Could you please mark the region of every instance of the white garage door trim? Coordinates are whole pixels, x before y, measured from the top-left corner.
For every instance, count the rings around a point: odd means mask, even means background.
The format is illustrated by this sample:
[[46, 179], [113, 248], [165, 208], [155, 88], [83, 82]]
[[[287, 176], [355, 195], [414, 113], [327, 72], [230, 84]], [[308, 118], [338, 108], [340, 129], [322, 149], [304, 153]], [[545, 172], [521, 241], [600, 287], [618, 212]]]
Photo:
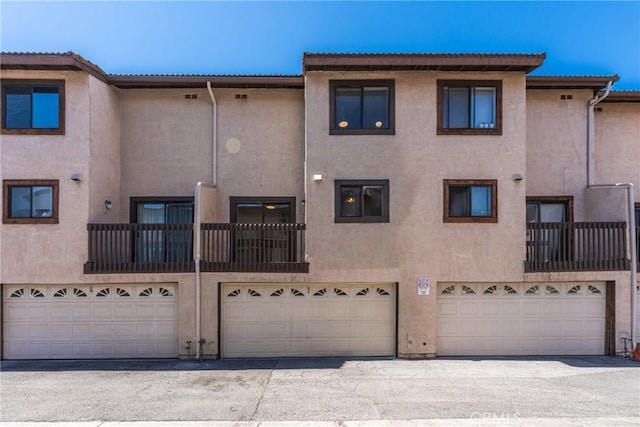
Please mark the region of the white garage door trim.
[[70, 359], [93, 358], [177, 358], [177, 285], [169, 283], [163, 284], [74, 285], [9, 285], [3, 287], [3, 358], [8, 359]]
[[514, 283], [502, 284], [480, 283], [439, 283], [437, 299], [437, 355], [442, 356], [525, 355], [601, 355], [605, 353], [606, 282], [583, 282], [579, 283]]
[[310, 284], [222, 283], [221, 288], [221, 304], [220, 329], [221, 357], [226, 358], [279, 357], [377, 356], [395, 356], [396, 347], [396, 285], [392, 283]]

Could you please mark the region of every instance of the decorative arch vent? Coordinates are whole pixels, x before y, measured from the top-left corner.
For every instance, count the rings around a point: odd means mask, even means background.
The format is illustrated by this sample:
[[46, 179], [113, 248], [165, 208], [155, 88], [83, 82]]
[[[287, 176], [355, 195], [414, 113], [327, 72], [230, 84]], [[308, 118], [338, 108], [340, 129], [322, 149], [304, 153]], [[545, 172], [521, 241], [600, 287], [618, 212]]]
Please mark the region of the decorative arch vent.
[[581, 294], [581, 285], [576, 285], [569, 289], [567, 293], [570, 294]]
[[284, 291], [285, 290], [281, 288], [274, 291], [269, 295], [273, 297], [278, 297], [282, 295], [283, 295]]
[[601, 294], [601, 291], [596, 287], [592, 285], [589, 285], [588, 289], [590, 294]]
[[475, 290], [463, 284], [462, 289], [463, 294], [469, 294], [467, 295], [476, 294]]
[[68, 293], [67, 290], [67, 288], [62, 288], [58, 290], [53, 294], [54, 299], [55, 298], [59, 298], [66, 297]]
[[153, 289], [150, 287], [141, 291], [138, 296], [143, 297], [148, 297], [152, 296], [153, 292]]
[[83, 298], [88, 296], [85, 291], [82, 290], [77, 288], [74, 288], [73, 293], [75, 297], [81, 297]]
[[517, 290], [514, 288], [508, 285], [504, 285], [504, 293], [507, 294], [517, 294]]
[[548, 285], [546, 285], [546, 294], [548, 295], [555, 294], [559, 294], [559, 293], [558, 289], [552, 286]]
[[385, 296], [390, 296], [390, 294], [387, 290], [379, 288], [375, 289], [377, 290], [378, 295]]
[[325, 296], [327, 291], [326, 288], [322, 288], [313, 293], [313, 296]]
[[356, 293], [356, 296], [365, 296], [369, 294], [369, 288], [364, 288], [362, 289]]
[[116, 290], [116, 294], [120, 297], [129, 297], [131, 296], [129, 292], [126, 290], [122, 288], [117, 288]]
[[496, 294], [497, 292], [497, 286], [495, 285], [491, 285], [493, 286], [490, 286], [484, 290], [483, 294]]
[[160, 296], [165, 297], [173, 297], [174, 295], [174, 293], [168, 289], [161, 287], [160, 286], [159, 291]]
[[241, 290], [239, 289], [235, 289], [226, 296], [229, 297], [236, 297], [240, 295], [241, 294]]
[[347, 296], [347, 293], [344, 291], [338, 288], [334, 288], [334, 294], [337, 296]]
[[526, 290], [525, 294], [529, 294], [538, 295], [539, 293], [539, 286], [537, 285], [535, 285]]
[[297, 289], [293, 288], [291, 290], [291, 294], [294, 296], [298, 297], [300, 296], [304, 296], [304, 293]]
[[455, 293], [455, 286], [452, 285], [447, 287], [441, 291], [441, 294], [447, 294], [451, 295]]
[[110, 294], [110, 288], [104, 288], [97, 292], [96, 297], [108, 297]]
[[248, 289], [248, 294], [253, 297], [261, 297], [262, 295], [257, 291], [253, 289]]
[[10, 298], [19, 298], [24, 297], [24, 289], [22, 288], [14, 291], [10, 296]]
[[33, 288], [31, 288], [30, 291], [31, 296], [35, 298], [44, 298], [44, 296], [45, 296], [43, 292], [37, 289]]

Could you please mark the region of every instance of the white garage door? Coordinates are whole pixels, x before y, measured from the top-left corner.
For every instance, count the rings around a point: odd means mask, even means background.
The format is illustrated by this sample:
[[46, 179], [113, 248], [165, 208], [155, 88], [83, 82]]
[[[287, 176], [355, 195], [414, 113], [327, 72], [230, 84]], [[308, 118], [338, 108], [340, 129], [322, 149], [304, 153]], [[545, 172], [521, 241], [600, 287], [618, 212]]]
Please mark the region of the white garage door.
[[3, 358], [8, 359], [142, 358], [177, 357], [177, 289], [175, 284], [145, 284], [141, 285], [51, 285], [5, 286], [3, 296]]
[[370, 283], [362, 284], [247, 284], [225, 283], [222, 288], [222, 357], [300, 357], [323, 356], [393, 356], [395, 352], [395, 285]]
[[551, 283], [469, 284], [438, 283], [437, 308], [438, 312], [437, 351], [438, 356], [480, 355], [604, 355], [605, 327], [605, 282], [593, 283]]

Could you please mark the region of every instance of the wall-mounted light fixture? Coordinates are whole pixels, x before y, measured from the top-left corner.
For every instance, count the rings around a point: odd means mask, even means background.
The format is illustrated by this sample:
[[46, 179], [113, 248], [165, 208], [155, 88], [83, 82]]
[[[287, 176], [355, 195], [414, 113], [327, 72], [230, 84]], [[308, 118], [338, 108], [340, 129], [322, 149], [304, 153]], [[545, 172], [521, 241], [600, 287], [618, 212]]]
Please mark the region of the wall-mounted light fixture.
[[74, 181], [82, 181], [82, 174], [80, 173], [72, 173], [70, 179]]
[[313, 174], [313, 180], [316, 182], [320, 182], [324, 179], [323, 178], [322, 174]]
[[518, 173], [513, 173], [511, 179], [515, 182], [519, 182], [523, 180], [523, 176], [522, 173], [516, 172]]
[[108, 210], [112, 208], [113, 207], [113, 203], [109, 200], [105, 200], [104, 202], [104, 206], [106, 210]]

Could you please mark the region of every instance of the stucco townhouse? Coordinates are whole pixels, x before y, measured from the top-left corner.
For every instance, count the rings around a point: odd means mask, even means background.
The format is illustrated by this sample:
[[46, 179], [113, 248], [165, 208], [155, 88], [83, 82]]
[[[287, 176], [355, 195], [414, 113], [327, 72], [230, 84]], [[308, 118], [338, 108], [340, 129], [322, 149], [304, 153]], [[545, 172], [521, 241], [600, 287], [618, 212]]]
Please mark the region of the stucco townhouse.
[[284, 76], [162, 75], [112, 75], [74, 53], [4, 53], [0, 56], [2, 96], [1, 162], [2, 188], [1, 261], [2, 359], [386, 356], [412, 358], [459, 355], [614, 355], [631, 348], [638, 337], [637, 251], [640, 167], [640, 92], [612, 90], [618, 76], [530, 76], [543, 62], [546, 54], [303, 54], [303, 75]]

